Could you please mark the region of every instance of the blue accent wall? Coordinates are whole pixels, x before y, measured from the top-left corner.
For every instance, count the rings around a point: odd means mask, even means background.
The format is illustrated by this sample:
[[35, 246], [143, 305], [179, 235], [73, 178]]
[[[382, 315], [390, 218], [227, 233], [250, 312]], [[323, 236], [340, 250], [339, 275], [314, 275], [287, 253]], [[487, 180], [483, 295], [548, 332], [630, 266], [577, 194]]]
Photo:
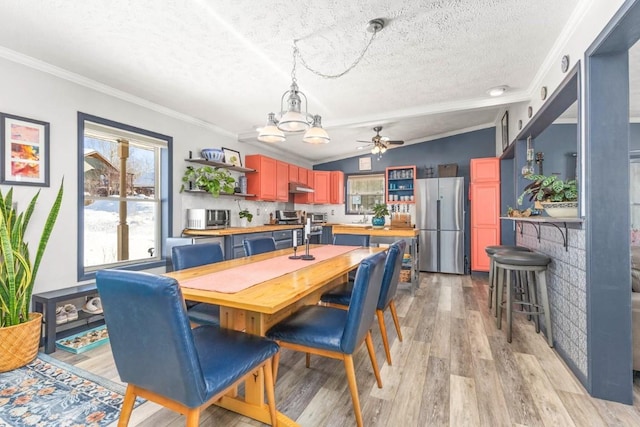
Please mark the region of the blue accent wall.
[[[576, 157], [578, 140], [577, 139], [577, 124], [553, 124], [541, 133], [533, 142], [534, 152], [544, 152], [543, 171], [545, 175], [558, 174], [561, 179], [574, 179], [576, 175]], [[535, 170], [537, 174], [539, 170], [536, 163]]]
[[468, 197], [469, 191], [469, 168], [470, 160], [474, 158], [495, 157], [496, 132], [494, 127], [429, 141], [391, 149], [384, 153], [380, 159], [369, 153], [365, 154], [372, 157], [372, 171], [359, 171], [359, 159], [362, 155], [315, 165], [313, 170], [340, 170], [347, 174], [384, 172], [386, 167], [416, 165], [417, 178], [425, 178], [426, 168], [432, 167], [436, 178], [438, 165], [455, 163], [459, 166], [457, 176], [465, 177], [465, 256], [468, 263], [470, 259], [470, 213]]

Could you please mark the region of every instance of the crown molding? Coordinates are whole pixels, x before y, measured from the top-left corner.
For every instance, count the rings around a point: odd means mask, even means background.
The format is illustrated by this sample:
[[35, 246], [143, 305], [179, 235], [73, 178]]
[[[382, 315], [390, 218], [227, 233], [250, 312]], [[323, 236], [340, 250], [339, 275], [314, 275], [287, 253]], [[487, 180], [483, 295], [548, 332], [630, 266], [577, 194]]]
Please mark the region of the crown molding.
[[101, 83], [37, 59], [0, 46], [0, 57], [8, 60], [54, 76], [96, 91], [125, 101], [176, 119], [208, 129], [225, 136], [237, 138], [237, 134], [229, 131], [213, 124], [176, 111]]

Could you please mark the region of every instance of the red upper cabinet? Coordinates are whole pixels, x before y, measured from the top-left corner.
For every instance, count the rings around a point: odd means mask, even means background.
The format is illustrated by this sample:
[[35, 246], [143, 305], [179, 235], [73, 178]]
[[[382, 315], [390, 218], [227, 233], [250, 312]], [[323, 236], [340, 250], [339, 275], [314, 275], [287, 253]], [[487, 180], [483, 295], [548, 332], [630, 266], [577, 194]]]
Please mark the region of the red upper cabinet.
[[285, 162], [277, 161], [276, 184], [276, 200], [279, 201], [287, 202], [289, 197], [289, 164]]
[[274, 159], [260, 155], [245, 155], [246, 168], [255, 169], [256, 173], [250, 173], [246, 174], [247, 180], [247, 190], [249, 194], [255, 194], [255, 197], [247, 197], [247, 199], [271, 201], [276, 200], [277, 166], [278, 162]]
[[488, 271], [490, 262], [485, 250], [488, 245], [500, 245], [500, 158], [481, 158], [470, 160], [470, 207], [471, 213], [470, 217], [471, 229], [471, 269], [475, 271]]
[[330, 198], [329, 203], [334, 204], [340, 204], [344, 203], [344, 173], [341, 171], [330, 171]]
[[326, 204], [330, 203], [330, 192], [331, 176], [331, 172], [327, 171], [313, 171], [314, 179], [314, 204]]
[[311, 172], [307, 169], [302, 167], [298, 167], [298, 180], [297, 182], [304, 184], [310, 185], [308, 178], [309, 172]]
[[[299, 181], [303, 175], [305, 176], [306, 182], [300, 181], [301, 183], [305, 184], [310, 187], [315, 189], [314, 180], [315, 175], [314, 172], [300, 167], [299, 170]], [[308, 204], [313, 204], [315, 201], [315, 193], [303, 193], [301, 194], [295, 194], [295, 203]]]
[[299, 167], [295, 165], [289, 164], [288, 167], [289, 182], [299, 183]]
[[479, 158], [470, 160], [470, 176], [472, 182], [500, 182], [500, 162], [499, 158]]

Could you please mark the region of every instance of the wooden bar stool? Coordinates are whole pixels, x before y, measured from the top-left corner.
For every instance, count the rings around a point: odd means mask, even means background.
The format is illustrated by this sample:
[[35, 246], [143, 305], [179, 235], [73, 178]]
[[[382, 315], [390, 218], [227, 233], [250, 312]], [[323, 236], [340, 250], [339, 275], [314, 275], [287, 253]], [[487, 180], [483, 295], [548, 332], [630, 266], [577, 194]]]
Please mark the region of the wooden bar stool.
[[[513, 251], [498, 251], [492, 256], [496, 269], [502, 269], [505, 274], [498, 274], [497, 287], [497, 296], [501, 299], [504, 289], [506, 276], [506, 299], [505, 303], [507, 314], [507, 341], [512, 342], [512, 326], [513, 304], [517, 303], [524, 307], [529, 307], [528, 311], [519, 311], [535, 317], [536, 325], [536, 332], [540, 332], [538, 316], [544, 315], [548, 342], [549, 346], [553, 348], [553, 341], [550, 306], [548, 296], [546, 277], [547, 267], [551, 260], [548, 256], [535, 252]], [[520, 273], [525, 272], [527, 277], [525, 291], [521, 300], [514, 300], [514, 284], [511, 280], [511, 272]], [[501, 329], [502, 303], [497, 303], [497, 328]], [[537, 302], [537, 288], [539, 288], [541, 301]]]
[[493, 259], [493, 255], [498, 251], [507, 250], [528, 252], [530, 249], [522, 246], [504, 245], [494, 245], [485, 247], [485, 251], [490, 258], [489, 281], [488, 304], [488, 308], [492, 310], [494, 316], [496, 316], [497, 312], [496, 308], [498, 299], [498, 295], [495, 291], [497, 287], [497, 274]]

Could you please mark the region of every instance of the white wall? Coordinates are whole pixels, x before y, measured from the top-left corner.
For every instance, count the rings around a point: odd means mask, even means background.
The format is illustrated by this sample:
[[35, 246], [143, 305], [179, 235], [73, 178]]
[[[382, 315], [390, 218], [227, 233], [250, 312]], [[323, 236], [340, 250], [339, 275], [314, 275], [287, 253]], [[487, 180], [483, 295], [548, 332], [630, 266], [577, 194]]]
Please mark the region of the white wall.
[[[158, 112], [56, 76], [4, 59], [0, 59], [0, 112], [50, 122], [50, 188], [42, 188], [37, 208], [31, 222], [27, 237], [34, 252], [45, 220], [63, 176], [65, 192], [60, 213], [43, 259], [35, 285], [34, 293], [74, 286], [77, 282], [77, 151], [77, 112], [79, 111], [173, 137], [173, 178], [174, 200], [172, 235], [179, 235], [184, 225], [184, 209], [191, 207], [213, 207], [233, 210], [232, 216], [237, 224], [238, 205], [233, 198], [223, 197], [216, 199], [199, 195], [180, 193], [181, 177], [186, 166], [183, 160], [191, 149], [195, 153], [206, 147], [226, 147], [240, 151], [243, 156], [252, 153], [261, 153], [309, 168], [309, 163], [303, 160], [281, 156], [257, 146], [237, 142], [235, 137], [215, 131], [212, 126], [201, 125]], [[264, 203], [241, 201], [241, 205], [253, 210], [261, 208], [261, 215], [254, 218], [254, 223], [261, 224], [268, 221], [268, 214], [280, 205]], [[38, 191], [38, 187], [15, 186], [14, 191], [19, 209], [24, 209], [31, 198]], [[10, 187], [2, 185], [1, 190], [6, 193]]]
[[[541, 87], [546, 86], [548, 90], [547, 101], [566, 76], [561, 70], [561, 60], [563, 55], [570, 55], [570, 70], [579, 60], [581, 69], [581, 93], [584, 93], [585, 73], [584, 54], [591, 44], [621, 6], [625, 0], [583, 0], [562, 35], [556, 42], [541, 67], [530, 88], [531, 101], [514, 105], [509, 108], [509, 132], [510, 140], [513, 141], [519, 132], [518, 127], [518, 121], [522, 120], [524, 128], [531, 119], [527, 114], [528, 105], [532, 106], [533, 111], [532, 118], [544, 103], [540, 96]], [[501, 146], [500, 117], [496, 122], [497, 154], [501, 154]], [[581, 143], [584, 148], [584, 108], [581, 112], [582, 116]]]

